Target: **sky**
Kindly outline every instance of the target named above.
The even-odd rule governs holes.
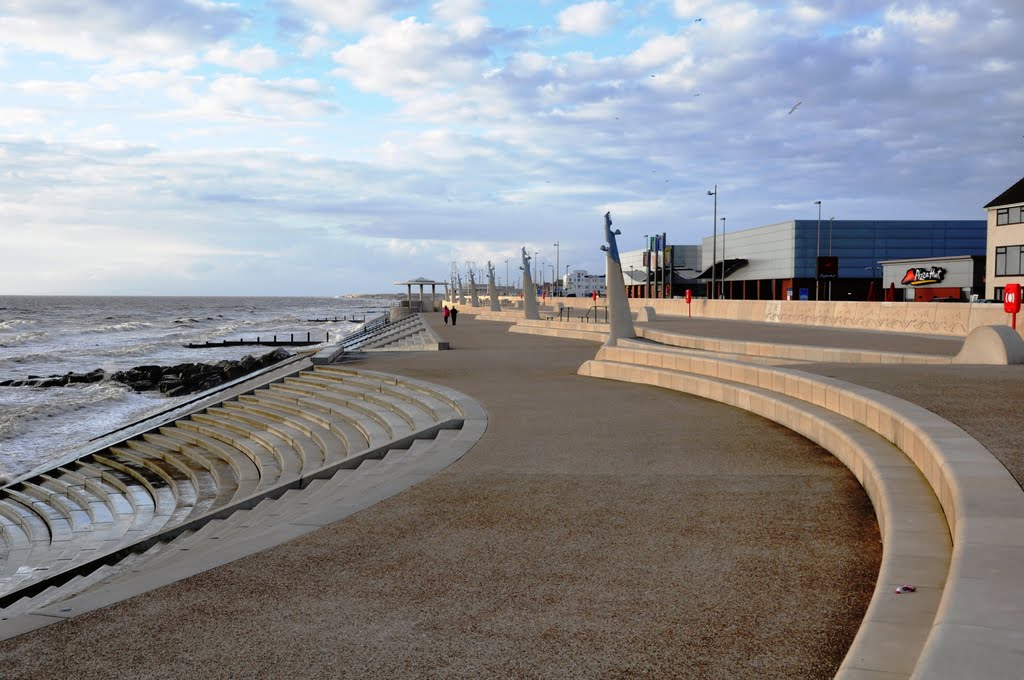
[[[1024,7],[1022,0],[671,0],[625,1],[341,0],[0,0],[0,294],[175,295],[331,295],[405,291],[393,283],[420,276],[439,280],[493,263],[499,282],[516,278],[522,247],[534,254],[547,278],[568,268],[604,273],[603,214],[610,210],[622,252],[641,248],[644,235],[665,232],[671,244],[695,244],[712,232],[714,206],[708,190],[718,188],[717,214],[734,230],[818,216],[840,219],[985,219],[983,205],[1024,176]]]

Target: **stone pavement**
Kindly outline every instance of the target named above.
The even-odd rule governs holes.
[[[872,509],[857,481],[831,455],[788,430],[736,409],[652,387],[577,377],[576,368],[595,353],[595,344],[507,333],[507,324],[478,321],[467,314],[454,329],[432,314],[428,319],[453,351],[373,355],[357,365],[447,385],[478,399],[488,411],[488,432],[466,456],[437,476],[389,500],[308,536],[125,602],[0,644],[1,677],[361,677],[580,677],[795,678],[831,678],[852,639],[874,586],[880,555],[879,536]]]

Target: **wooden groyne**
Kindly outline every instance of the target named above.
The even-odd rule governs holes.
[[[348,316],[328,318],[316,318],[308,319],[305,321],[312,323],[340,322],[345,321],[353,323],[364,323],[366,320],[366,316],[358,317],[354,315],[350,317]]]
[[[255,340],[242,338],[235,340],[209,341],[201,343],[189,343],[183,346],[189,348],[205,348],[254,345],[269,346],[307,346],[328,343],[330,342],[330,333],[325,333],[324,339],[313,339],[307,331],[305,340],[300,337],[297,341],[294,333],[290,334],[287,339],[278,339],[279,335],[273,335],[271,339],[265,339],[258,335]]]

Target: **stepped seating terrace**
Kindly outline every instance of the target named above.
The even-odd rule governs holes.
[[[340,517],[420,480],[424,469],[419,459],[430,459],[425,469],[433,472],[465,452],[483,431],[483,411],[464,395],[404,378],[325,367],[302,371],[168,423],[51,470],[19,480],[0,491],[0,534],[4,548],[0,567],[0,634],[12,635],[59,619],[33,613],[44,607],[71,600],[116,601],[141,584],[167,582],[255,550],[251,547],[310,531],[330,517]],[[383,462],[395,473],[389,477],[370,472]]]

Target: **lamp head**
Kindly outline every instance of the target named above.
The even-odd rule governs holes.
[[[816,205],[821,205],[821,201],[819,200],[818,200],[813,203]]]
[[[707,190],[707,195],[711,196],[716,195],[716,191]]]

